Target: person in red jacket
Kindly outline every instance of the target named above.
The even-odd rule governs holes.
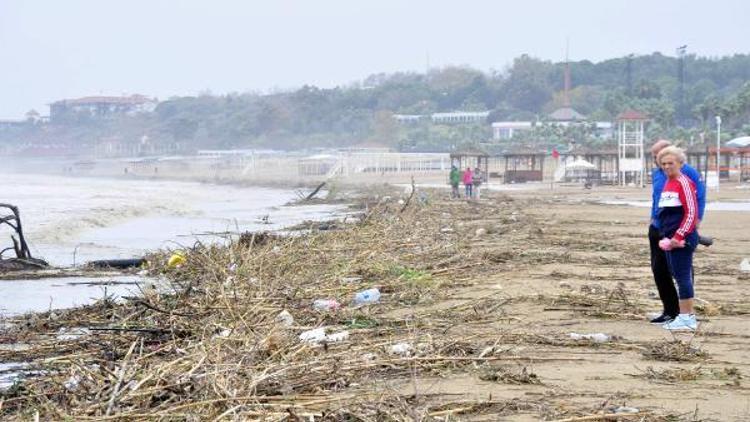
[[[695,183],[680,171],[686,160],[683,150],[674,146],[670,146],[660,151],[657,156],[657,161],[668,178],[659,198],[657,215],[661,240],[658,244],[665,252],[671,274],[678,286],[679,300],[679,315],[673,320],[663,325],[666,330],[697,330],[697,323],[693,308],[694,295],[692,273],[693,253],[698,243],[698,237],[696,229],[698,218],[698,203]]]
[[[462,174],[462,180],[465,186],[465,195],[467,199],[471,199],[473,196],[473,173],[470,167],[467,167],[466,171]]]

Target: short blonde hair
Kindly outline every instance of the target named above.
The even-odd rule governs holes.
[[[684,164],[686,161],[686,157],[685,153],[683,149],[675,146],[669,146],[664,148],[660,151],[657,156],[657,161],[661,166],[661,161],[664,156],[670,155],[676,158],[680,164]]]

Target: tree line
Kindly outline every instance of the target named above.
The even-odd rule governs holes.
[[[52,140],[65,143],[90,144],[115,139],[124,142],[139,142],[145,137],[154,143],[176,143],[186,150],[202,148],[263,148],[290,149],[357,145],[364,143],[378,143],[405,150],[442,151],[463,143],[485,141],[491,137],[490,122],[504,120],[543,120],[552,111],[562,106],[565,64],[522,55],[503,69],[486,72],[463,66],[448,66],[423,73],[405,72],[372,75],[357,83],[325,89],[307,85],[295,90],[265,94],[254,93],[206,94],[190,97],[176,97],[160,102],[153,113],[103,118],[77,114],[62,116],[53,123],[1,131],[0,142],[42,142]],[[721,114],[727,136],[750,133],[750,55],[742,54],[717,58],[686,55],[681,66],[678,58],[654,53],[649,55],[621,57],[595,63],[585,60],[569,62],[572,86],[569,96],[571,106],[593,121],[610,121],[623,110],[636,109],[647,113],[652,118],[648,135],[687,139],[712,137],[714,116]],[[468,111],[491,110],[488,121],[473,125],[437,125],[427,121],[412,125],[397,124],[393,114],[427,114],[457,110]],[[566,137],[590,138],[586,130],[549,135],[551,141],[564,141]],[[542,131],[533,136],[546,137]],[[535,139],[543,143],[548,139]]]

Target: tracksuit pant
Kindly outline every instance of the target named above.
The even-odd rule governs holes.
[[[675,316],[679,314],[679,298],[688,299],[693,297],[693,279],[692,258],[697,242],[697,233],[693,233],[687,237],[685,247],[666,252],[659,248],[658,242],[662,239],[658,229],[651,225],[648,233],[650,248],[651,268],[660,299],[662,301],[664,314]],[[679,287],[679,296],[675,284],[676,280]]]

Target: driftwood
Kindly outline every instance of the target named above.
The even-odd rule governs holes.
[[[10,210],[12,214],[0,218],[0,224],[4,223],[13,228],[18,237],[17,241],[15,237],[11,236],[13,243],[13,248],[15,251],[17,259],[27,259],[32,258],[23,234],[19,208],[10,204],[0,203],[0,208],[6,208]],[[0,251],[0,258],[4,251],[11,249],[12,248],[7,248]]]
[[[120,259],[98,260],[88,262],[87,266],[94,268],[102,269],[113,268],[123,269],[128,268],[139,267],[146,263],[146,260],[143,258],[135,258],[131,259]]]
[[[322,182],[305,198],[305,201],[310,200],[325,186],[326,182]]]
[[[15,235],[11,235],[13,246],[5,248],[0,250],[0,271],[9,271],[46,268],[48,264],[44,260],[33,258],[26,242],[23,232],[19,208],[11,204],[0,203],[0,208],[7,208],[12,213],[5,216],[0,216],[0,225],[6,224],[14,230]],[[16,258],[6,259],[2,258],[3,253],[10,250],[14,250]]]
[[[403,205],[400,211],[400,213],[402,213],[406,210],[410,203],[416,191],[415,180],[414,182],[414,178],[412,175],[411,182],[411,192],[409,196]]]

